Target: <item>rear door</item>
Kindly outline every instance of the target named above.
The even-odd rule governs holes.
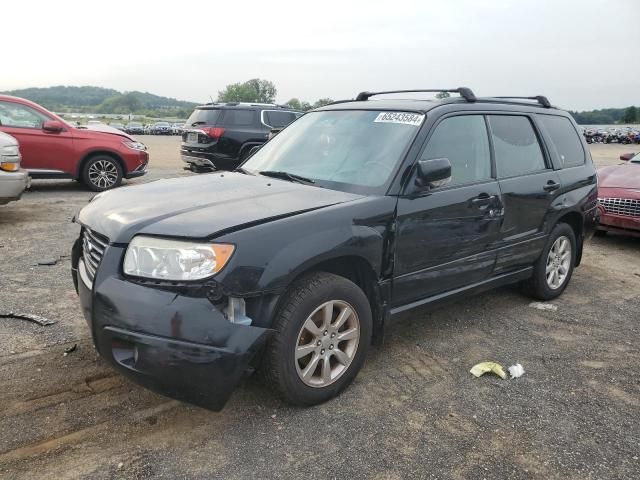
[[[22,158],[21,167],[33,172],[56,174],[63,173],[74,174],[77,160],[74,156],[73,139],[71,128],[65,125],[63,130],[59,132],[48,132],[43,130],[42,126],[45,121],[54,120],[42,112],[21,103],[2,100],[0,104],[0,130],[13,136],[19,141]]]
[[[408,193],[399,198],[397,209],[397,235],[394,271],[393,306],[398,307],[431,296],[485,280],[492,274],[496,256],[495,245],[498,238],[501,221],[500,189],[492,171],[489,137],[484,116],[477,114],[447,116],[435,126],[421,154],[420,159],[448,158],[452,165],[452,178],[450,183],[417,195]]]
[[[501,192],[504,209],[504,216],[499,238],[499,247],[495,273],[498,274],[520,269],[532,265],[540,254],[546,241],[545,224],[553,215],[553,205],[561,191],[561,185],[559,175],[553,168],[550,157],[532,120],[529,115],[507,114],[493,114],[487,116],[495,159],[496,171]]]
[[[256,109],[244,108],[229,108],[224,110],[219,123],[224,129],[224,133],[218,143],[218,153],[231,159],[239,159],[249,151],[251,147],[265,142],[268,137],[268,132],[261,123],[259,117],[260,112]]]

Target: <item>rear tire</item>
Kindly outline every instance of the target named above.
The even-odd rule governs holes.
[[[370,344],[372,329],[372,317],[369,302],[363,291],[351,281],[333,274],[318,272],[303,277],[295,282],[284,297],[274,322],[275,335],[271,340],[266,350],[263,371],[267,384],[288,402],[296,405],[309,406],[324,402],[336,396],[352,382],[363,364]]]
[[[119,162],[113,157],[105,155],[98,155],[89,159],[84,165],[82,173],[82,181],[90,190],[99,192],[118,187],[122,183],[123,172]]]
[[[571,278],[575,264],[577,248],[574,230],[567,223],[558,223],[554,228],[548,238],[547,244],[535,265],[532,277],[522,284],[525,293],[537,299],[545,301],[551,300],[560,296],[566,288]]]

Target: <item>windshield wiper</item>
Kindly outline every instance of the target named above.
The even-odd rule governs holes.
[[[278,178],[298,183],[307,184],[315,184],[314,180],[284,171],[273,171],[268,170],[259,172],[262,175],[275,178]]]
[[[196,121],[191,124],[191,126],[194,126],[206,124],[206,122],[204,121]]]

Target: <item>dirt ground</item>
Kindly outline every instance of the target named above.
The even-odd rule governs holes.
[[[591,241],[566,293],[554,303],[558,311],[539,311],[513,287],[470,298],[434,311],[415,310],[389,327],[384,345],[373,348],[365,366],[353,385],[340,397],[321,406],[306,409],[292,408],[273,396],[253,377],[240,387],[222,412],[214,413],[164,398],[129,382],[96,356],[70,279],[70,247],[79,230],[70,220],[92,195],[73,181],[37,181],[21,201],[0,208],[0,311],[26,311],[58,320],[46,328],[22,320],[0,319],[0,479],[214,478],[227,479],[257,478],[476,479],[640,479],[640,240],[611,235]],[[188,175],[179,163],[177,137],[140,137],[151,149],[151,173],[129,185],[169,176]],[[469,368],[483,359],[522,364],[527,372],[517,380],[470,376]],[[628,147],[595,144],[591,150],[598,165],[613,164]],[[54,266],[37,266],[44,259],[59,259]],[[78,349],[64,357],[64,350],[76,343]]]

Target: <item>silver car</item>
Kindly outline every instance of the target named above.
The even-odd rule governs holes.
[[[24,190],[29,187],[30,178],[25,170],[20,170],[20,163],[21,159],[18,141],[13,137],[0,131],[0,206],[20,198]]]

